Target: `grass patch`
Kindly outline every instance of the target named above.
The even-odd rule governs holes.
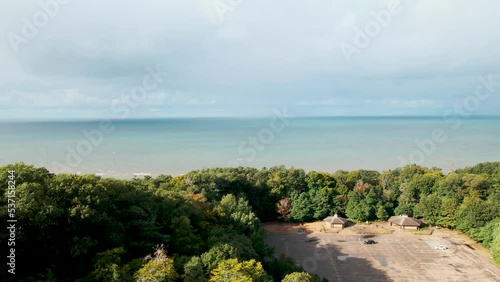
[[[413,232],[413,234],[418,235],[432,235],[433,231],[434,230],[430,229],[425,228],[427,229],[421,229]]]
[[[376,226],[355,226],[351,228],[353,229],[352,230],[358,234],[377,235],[388,234],[392,234],[394,231],[390,229],[385,228]]]
[[[339,228],[332,229],[334,228],[330,228],[322,227],[322,230],[320,230],[324,233],[332,233],[336,234],[340,232],[341,231],[343,230]]]

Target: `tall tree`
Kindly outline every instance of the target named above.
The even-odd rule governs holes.
[[[311,220],[313,217],[313,210],[312,208],[311,201],[308,194],[306,193],[294,193],[293,195],[292,193],[291,212],[291,218],[296,221],[302,222]]]
[[[370,219],[372,208],[369,206],[364,198],[364,196],[361,192],[351,191],[349,194],[347,207],[346,210],[346,214],[351,220],[356,221],[365,221]]]
[[[441,210],[442,202],[441,197],[435,194],[431,194],[422,198],[420,202],[415,207],[414,214],[421,216],[425,219],[427,223],[433,224],[437,224],[441,215]]]

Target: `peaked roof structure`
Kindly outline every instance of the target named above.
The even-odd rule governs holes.
[[[398,225],[401,226],[420,226],[422,223],[423,222],[419,220],[414,218],[409,217],[406,215],[402,215],[400,216],[393,216],[388,219],[388,221]]]
[[[339,217],[336,213],[334,216],[330,216],[324,219],[323,221],[334,224],[344,224],[348,222],[348,219],[341,217]]]

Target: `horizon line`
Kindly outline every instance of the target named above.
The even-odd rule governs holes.
[[[111,121],[134,121],[157,120],[177,120],[200,119],[257,119],[272,118],[274,115],[259,115],[257,116],[188,116],[154,117],[117,118],[113,117],[91,118],[84,117],[82,118],[52,118],[46,119],[26,118],[0,119],[0,123],[21,122],[88,122]],[[443,119],[444,115],[297,115],[289,117],[289,119],[295,119],[299,118],[303,119],[312,118],[438,118]],[[476,118],[500,118],[500,114],[491,115],[490,113],[486,115],[471,115],[467,117],[461,117],[465,119]],[[451,115],[447,117],[460,117],[460,115]]]

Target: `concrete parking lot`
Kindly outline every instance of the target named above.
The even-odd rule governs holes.
[[[282,253],[291,257],[307,271],[317,274],[331,281],[476,281],[500,281],[500,268],[477,252],[474,247],[461,241],[460,238],[454,238],[445,233],[441,233],[430,235],[378,235],[374,236],[362,235],[346,235],[325,233],[269,232],[267,240],[268,244],[275,247],[277,255]],[[366,237],[375,240],[377,244],[367,245],[362,242]],[[436,245],[446,245],[448,250],[435,250]]]

